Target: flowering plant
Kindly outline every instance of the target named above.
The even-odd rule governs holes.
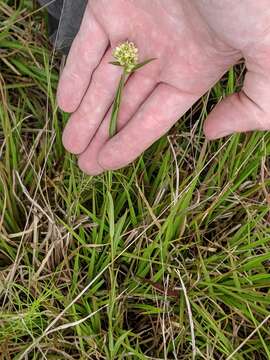
[[[113,65],[123,67],[123,70],[116,93],[113,104],[111,117],[109,131],[109,136],[111,137],[115,135],[117,131],[117,122],[120,109],[121,102],[124,85],[127,77],[134,72],[155,59],[153,58],[147,60],[139,64],[139,53],[138,49],[133,42],[126,41],[115,48],[113,52],[113,57],[117,60],[109,63]]]

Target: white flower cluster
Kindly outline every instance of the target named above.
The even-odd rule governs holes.
[[[128,73],[130,73],[138,63],[138,49],[133,42],[132,42],[127,41],[116,47],[113,53],[114,58],[118,61],[120,65],[124,67],[125,71]]]

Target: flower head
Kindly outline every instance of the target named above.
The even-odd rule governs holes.
[[[125,70],[128,73],[130,73],[138,63],[138,49],[133,42],[125,41],[127,42],[122,43],[121,45],[117,46],[113,52],[114,57]]]

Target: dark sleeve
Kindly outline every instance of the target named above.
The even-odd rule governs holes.
[[[53,43],[57,49],[63,51],[61,52],[67,53],[79,29],[85,9],[88,0],[56,0],[52,2],[52,0],[38,0],[41,5],[46,7],[48,11],[49,15],[49,32],[50,38]]]

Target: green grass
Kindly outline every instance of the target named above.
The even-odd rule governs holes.
[[[213,359],[270,359],[270,280],[269,171],[270,133],[254,133],[235,135],[220,141],[206,143],[202,130],[202,124],[209,111],[220,99],[241,86],[243,70],[241,65],[232,70],[182,118],[178,124],[130,167],[98,177],[89,177],[81,173],[76,166],[76,158],[65,152],[61,143],[61,134],[68,117],[57,109],[55,97],[60,59],[59,55],[53,56],[46,39],[45,15],[33,7],[32,1],[21,1],[16,10],[16,0],[3,0],[0,4],[0,278],[0,355],[5,359],[194,359]]]

